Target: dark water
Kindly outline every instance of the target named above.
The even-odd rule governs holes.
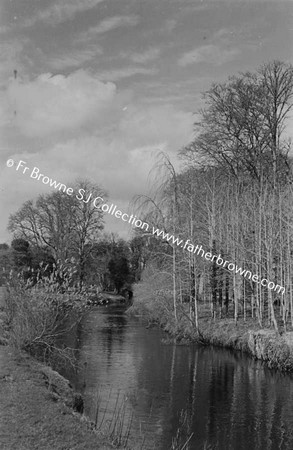
[[[171,448],[172,440],[180,427],[179,442],[184,443],[191,434],[188,449],[253,450],[293,449],[293,377],[274,372],[245,356],[222,349],[197,346],[186,346],[166,345],[160,341],[167,336],[158,328],[147,329],[140,319],[126,316],[120,309],[99,308],[89,312],[69,339],[69,344],[79,349],[78,356],[83,368],[77,375],[67,373],[75,386],[85,397],[85,413],[94,421],[99,403],[97,422],[100,427],[110,426],[110,421],[116,413],[116,429],[120,425],[126,428],[132,418],[129,443],[135,448],[166,450]]]

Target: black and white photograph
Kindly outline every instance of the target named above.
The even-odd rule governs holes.
[[[293,450],[293,0],[0,0],[0,450]]]

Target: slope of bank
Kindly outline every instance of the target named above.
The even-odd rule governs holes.
[[[41,364],[24,352],[20,352],[7,345],[9,335],[6,329],[3,308],[5,291],[0,286],[0,420],[0,450],[93,450],[101,449],[105,450],[113,448],[107,440],[98,435],[92,430],[91,425],[78,411],[82,412],[83,406],[82,397],[71,389],[68,381],[49,367]]]
[[[177,324],[172,313],[167,311],[162,311],[159,307],[140,300],[136,297],[133,305],[128,311],[129,314],[142,315],[151,323],[158,323],[177,343],[186,343],[197,342],[206,345],[212,345],[219,346],[247,353],[252,357],[264,361],[271,368],[277,369],[288,372],[293,372],[293,332],[288,332],[280,334],[271,329],[265,328],[260,328],[256,321],[249,319],[245,321],[240,319],[236,325],[234,319],[225,318],[214,320],[206,315],[199,317],[199,332],[198,334],[193,323],[189,320],[187,311],[179,310]]]
[[[55,450],[76,449],[80,450],[99,449],[108,449],[112,448],[102,441],[91,429],[87,422],[82,420],[82,416],[65,403],[70,404],[70,390],[64,391],[63,395],[56,391],[50,375],[54,374],[57,378],[59,383],[66,385],[66,380],[58,377],[57,373],[35,361],[25,353],[16,353],[14,349],[7,346],[0,346],[0,448],[4,450]]]

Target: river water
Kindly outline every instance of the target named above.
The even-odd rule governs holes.
[[[89,311],[75,330],[67,338],[67,343],[78,350],[78,358],[82,368],[77,374],[65,373],[76,389],[85,396],[85,414],[95,421],[100,430],[110,430],[115,438],[126,439],[130,427],[128,445],[137,450],[143,449],[170,450],[177,435],[178,450],[190,438],[185,449],[254,450],[264,450],[293,449],[293,377],[269,370],[262,364],[239,353],[217,348],[196,345],[184,346],[162,343],[167,334],[157,327],[147,328],[142,319],[127,316],[121,308],[100,307]]]

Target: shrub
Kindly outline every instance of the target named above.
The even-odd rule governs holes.
[[[6,279],[7,292],[4,309],[6,314],[6,321],[9,328],[9,343],[19,349],[25,350],[42,360],[48,363],[60,358],[73,363],[73,349],[63,348],[57,344],[63,334],[69,331],[80,319],[86,303],[85,293],[75,289],[71,282],[74,272],[71,268],[60,266],[51,273],[49,277],[40,277],[42,266],[39,272],[25,281],[22,273],[11,272]]]

